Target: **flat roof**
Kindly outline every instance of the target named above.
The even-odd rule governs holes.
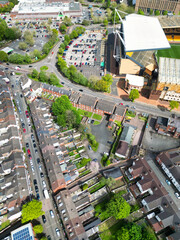
[[[139,66],[131,60],[129,59],[121,59],[120,70],[120,74],[139,74],[141,68],[139,67],[141,66]]]
[[[0,50],[3,51],[6,53],[12,52],[14,49],[12,48],[6,47]]]
[[[135,75],[127,74],[126,75],[126,82],[128,79],[129,84],[131,85],[138,86],[139,87],[144,86],[144,77]]]
[[[32,228],[32,226],[29,222],[29,224],[27,224],[23,226],[18,228],[11,232],[11,236],[12,240],[34,240],[34,236]]]
[[[123,26],[125,45],[125,51],[127,52],[140,51],[152,50],[165,49],[170,48],[170,46],[161,26],[158,19],[154,17],[143,16],[141,15],[135,14],[131,14],[127,16],[126,16],[124,21],[123,22]]]
[[[158,81],[161,83],[175,84],[179,85],[180,83],[180,59],[168,58],[160,57],[159,60],[159,72]]]

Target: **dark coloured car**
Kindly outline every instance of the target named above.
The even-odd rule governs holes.
[[[49,234],[47,237],[48,240],[51,240],[51,238]]]
[[[90,145],[88,145],[88,149],[91,150],[92,149]]]
[[[34,185],[37,185],[37,180],[35,178],[33,181]]]
[[[40,158],[37,158],[37,163],[40,164]]]
[[[34,142],[33,147],[36,148],[36,144]]]
[[[92,125],[94,122],[94,120],[91,120]]]
[[[38,193],[39,191],[37,184],[35,187],[35,192]]]
[[[37,192],[36,197],[39,201],[40,197],[39,192],[38,194]]]
[[[43,223],[46,223],[46,219],[45,215],[42,215],[42,219]]]
[[[23,122],[22,124],[22,128],[25,128],[25,124]]]
[[[79,89],[80,92],[83,92],[83,89]]]
[[[107,141],[107,143],[112,144],[114,142],[110,141]]]
[[[44,176],[44,175],[41,171],[40,175],[42,179]]]
[[[28,148],[29,147],[29,143],[26,143],[26,147]]]

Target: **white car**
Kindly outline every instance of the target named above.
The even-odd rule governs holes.
[[[53,218],[54,218],[54,214],[52,210],[48,211],[50,212],[50,216]]]
[[[46,187],[46,184],[44,180],[42,182],[43,187]]]
[[[60,231],[57,227],[55,230],[58,237],[60,237]]]
[[[180,199],[180,196],[178,192],[173,193],[175,194],[176,198]]]

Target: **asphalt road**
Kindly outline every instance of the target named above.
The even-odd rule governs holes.
[[[19,119],[22,119],[22,120],[25,125],[26,133],[23,133],[22,128],[21,129],[22,134],[23,138],[23,145],[24,147],[26,143],[29,143],[29,148],[31,152],[32,160],[34,171],[32,171],[32,168],[30,162],[31,161],[27,155],[27,166],[31,181],[30,192],[32,195],[36,196],[33,180],[36,179],[37,181],[37,185],[39,190],[40,200],[42,201],[43,207],[43,211],[45,211],[46,221],[45,225],[42,221],[41,216],[40,219],[41,223],[45,226],[44,231],[48,237],[48,235],[50,235],[52,240],[53,239],[59,239],[56,234],[55,230],[56,228],[60,229],[61,233],[61,239],[65,239],[63,237],[64,234],[58,221],[58,217],[55,213],[55,210],[53,206],[53,201],[51,197],[51,194],[49,199],[45,199],[43,192],[44,186],[43,188],[42,179],[46,182],[47,189],[49,189],[48,183],[42,162],[39,164],[37,162],[37,158],[41,158],[40,154],[35,152],[35,148],[33,146],[34,143],[32,142],[31,135],[32,134],[34,135],[35,139],[35,143],[37,147],[38,145],[35,135],[32,131],[31,123],[30,126],[25,113],[26,109],[27,111],[27,106],[24,97],[21,98],[21,93],[22,95],[21,89],[19,84],[20,82],[20,76],[9,76],[11,75],[8,76],[10,80],[12,85],[15,85],[12,89],[14,97],[14,99],[16,102],[17,107],[21,109],[20,111],[18,110],[19,115]],[[55,217],[51,218],[49,211],[49,210],[53,210]],[[41,178],[40,173],[41,172],[39,168],[41,164],[42,171],[45,177]],[[19,122],[21,128],[21,120]]]

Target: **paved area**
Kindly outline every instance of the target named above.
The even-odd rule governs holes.
[[[113,132],[107,128],[108,121],[104,118],[101,123],[102,124],[96,125],[92,125],[91,123],[91,129],[93,136],[94,134],[98,143],[99,141],[99,147],[97,152],[95,152],[91,150],[87,150],[88,152],[88,154],[92,159],[97,158],[100,165],[100,167],[102,167],[100,163],[100,161],[104,152],[109,152],[111,145],[106,141],[110,141],[113,142],[114,138],[112,134]]]
[[[148,128],[146,128],[144,135],[142,144],[144,149],[153,151],[154,152],[158,152],[165,151],[169,149],[176,148],[180,146],[180,139],[175,139],[171,137],[158,134],[159,133],[155,132],[154,127],[155,122],[155,118],[151,118]]]

